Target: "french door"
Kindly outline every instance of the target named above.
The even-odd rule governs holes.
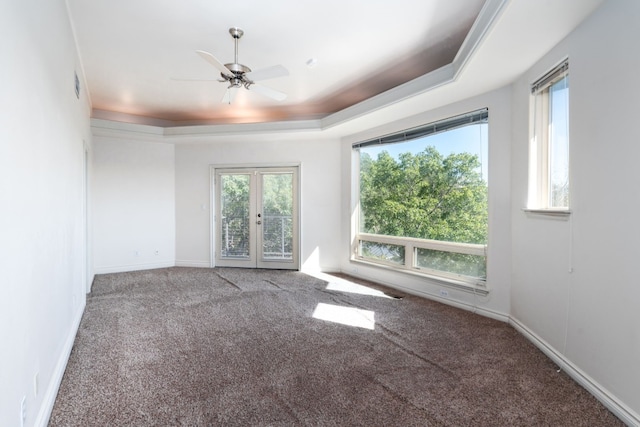
[[[283,168],[249,168],[215,169],[214,179],[215,195],[214,233],[215,243],[215,265],[231,267],[289,269],[299,269],[298,167],[285,167]]]

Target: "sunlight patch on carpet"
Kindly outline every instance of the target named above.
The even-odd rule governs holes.
[[[313,313],[312,317],[317,319],[341,324],[351,326],[374,330],[375,326],[375,314],[373,311],[322,303],[318,303]]]
[[[390,296],[381,291],[362,285],[355,283],[351,281],[333,276],[323,273],[306,273],[312,276],[325,281],[328,282],[326,289],[342,292],[379,297],[393,299],[398,299]]]

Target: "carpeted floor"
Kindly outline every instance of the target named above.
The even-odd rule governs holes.
[[[370,285],[350,284],[337,276],[328,282],[297,272],[233,269],[170,268],[138,272],[97,275],[50,420],[50,426],[552,426],[618,426],[622,423],[524,338],[506,324],[431,301]]]

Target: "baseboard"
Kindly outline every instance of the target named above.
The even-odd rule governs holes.
[[[175,266],[175,262],[173,260],[169,261],[162,261],[153,263],[135,264],[124,265],[110,266],[105,266],[95,267],[94,274],[104,274],[135,271],[155,269],[160,268],[166,268]]]
[[[209,268],[212,266],[211,265],[210,261],[206,261],[186,260],[176,260],[175,262],[175,266],[180,267],[188,267],[205,268]]]
[[[536,334],[514,317],[510,317],[509,322],[513,327],[530,341],[562,369],[573,379],[601,402],[606,407],[627,425],[640,427],[640,415],[633,411],[597,382]]]
[[[89,283],[89,285],[86,293],[89,294],[91,291],[95,277],[95,273],[92,272],[90,276]]]
[[[63,377],[76,337],[84,311],[87,302],[84,299],[76,314],[66,339],[63,346],[62,351],[53,371],[51,379],[43,397],[43,400],[34,423],[35,427],[47,427]]]

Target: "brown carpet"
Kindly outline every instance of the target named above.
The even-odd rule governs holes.
[[[50,426],[418,426],[616,426],[624,424],[557,367],[509,325],[418,297],[385,298],[382,293],[367,295],[344,291],[338,277],[329,283],[300,273],[268,270],[171,268],[138,272],[97,275],[50,420]],[[363,324],[375,319],[374,330],[317,319],[330,317],[332,311],[352,311],[353,319]],[[376,289],[395,296],[399,293],[369,284],[356,290]]]

